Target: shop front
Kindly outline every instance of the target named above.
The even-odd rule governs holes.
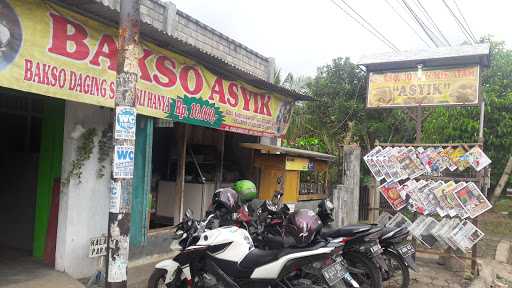
[[[8,30],[1,29],[0,72],[0,109],[13,113],[0,115],[8,120],[15,116],[19,120],[2,123],[14,123],[5,145],[2,167],[10,181],[27,179],[24,183],[18,182],[15,190],[24,191],[31,197],[23,209],[30,211],[25,222],[14,222],[16,227],[27,229],[27,234],[19,236],[24,242],[16,241],[37,256],[49,252],[57,268],[77,278],[89,276],[95,269],[95,259],[88,257],[89,240],[106,233],[110,194],[112,120],[115,91],[115,71],[117,55],[116,28],[100,20],[87,17],[50,2],[13,0],[1,1],[0,24]],[[285,134],[295,101],[308,99],[302,95],[264,81],[171,36],[144,26],[142,33],[143,40],[138,63],[140,72],[136,96],[137,115],[134,163],[130,244],[133,258],[167,251],[169,235],[187,208],[191,208],[196,215],[204,214],[214,191],[239,179],[258,179],[253,167],[254,153],[240,147],[240,143],[259,143],[261,137],[279,138]],[[11,186],[0,194],[9,203],[15,202]],[[31,105],[21,110],[13,106],[26,98]],[[22,153],[16,156],[11,149]]]

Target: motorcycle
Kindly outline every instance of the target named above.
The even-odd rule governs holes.
[[[404,288],[409,287],[410,280],[409,269],[410,268],[416,271],[415,258],[415,249],[407,240],[409,233],[406,227],[397,228],[387,227],[381,227],[374,225],[359,224],[344,227],[326,232],[323,236],[342,236],[347,237],[347,242],[353,241],[363,234],[371,234],[371,231],[381,231],[377,234],[373,234],[373,238],[378,235],[377,240],[382,251],[379,255],[373,258],[380,270],[383,282],[383,287],[399,287]],[[332,204],[327,199],[319,204],[318,214],[325,226],[328,225],[333,221],[332,214]],[[376,248],[364,249],[368,255],[374,250],[378,250]]]
[[[181,247],[178,255],[171,259],[165,260],[157,264],[148,282],[148,288],[163,287],[173,288],[184,287],[224,287],[228,288],[251,287],[257,288],[277,287],[300,288],[312,287],[316,288],[339,287],[359,287],[358,283],[352,278],[343,259],[337,252],[341,245],[318,240],[314,245],[305,248],[266,250],[255,248],[248,232],[241,228],[233,226],[226,226],[210,230],[206,229],[215,215],[209,215],[205,220],[197,220],[193,219],[191,212],[187,211],[185,218],[178,226],[176,246]]]

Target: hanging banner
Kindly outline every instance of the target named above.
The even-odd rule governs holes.
[[[0,86],[21,90],[74,101],[109,107],[114,107],[118,28],[110,27],[50,3],[36,0],[0,0]],[[246,134],[262,136],[283,136],[287,129],[293,106],[293,101],[283,96],[255,88],[240,81],[229,81],[211,72],[201,65],[187,58],[159,47],[151,43],[143,42],[138,62],[140,72],[136,99],[137,113],[155,117]]]
[[[367,99],[367,108],[389,108],[396,107],[425,106],[469,105],[478,105],[479,95],[479,66],[471,66],[469,67],[451,68],[429,69],[425,68],[420,71],[416,70],[397,71],[387,72],[371,72],[369,76],[369,83]]]

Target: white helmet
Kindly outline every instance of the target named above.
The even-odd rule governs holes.
[[[8,28],[2,23],[0,23],[0,51],[6,49],[11,36]]]

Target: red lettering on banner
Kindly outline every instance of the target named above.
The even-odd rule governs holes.
[[[33,69],[32,71],[33,65],[33,61],[29,59],[25,59],[24,62],[25,63],[24,68],[24,80],[27,81],[32,81],[33,77]]]
[[[152,79],[150,74],[146,63],[147,59],[153,55],[152,51],[148,49],[143,49],[143,54],[141,58],[139,58],[138,63],[139,68],[140,72],[140,79],[150,83],[152,83]]]
[[[269,95],[262,95],[264,94],[260,95],[260,105],[259,114],[265,115],[268,116],[272,116],[272,114],[270,106],[271,100],[271,96]]]
[[[117,45],[113,37],[109,35],[103,34],[99,40],[97,45],[96,50],[92,58],[89,63],[94,66],[101,67],[100,58],[105,58],[108,60],[109,64],[107,68],[112,71],[116,71],[117,65]],[[106,47],[106,52],[105,50]]]
[[[197,96],[203,89],[204,81],[202,76],[199,70],[192,66],[186,65],[181,68],[179,75],[180,84],[183,88],[184,92],[191,96]],[[190,86],[190,81],[191,79],[195,82],[192,89]],[[191,71],[194,77],[190,79]]]
[[[213,84],[210,95],[208,99],[211,101],[215,101],[215,96],[217,96],[218,100],[218,102],[222,104],[226,104],[227,103],[226,101],[224,87],[223,82],[224,82],[222,78],[218,77],[217,77]]]
[[[115,88],[115,82],[113,81],[111,81],[109,85],[109,92],[110,90],[109,97],[110,99],[114,99],[116,95],[115,92],[116,91]]]
[[[176,99],[175,104],[175,109],[174,113],[178,116],[179,119],[182,119],[187,116],[187,106],[182,103],[184,102],[180,99]]]
[[[244,86],[240,86],[241,92],[243,99],[243,110],[246,111],[250,111],[250,96],[249,92]]]
[[[230,106],[234,108],[235,108],[238,106],[239,100],[239,94],[238,96],[239,89],[239,85],[234,82],[230,82],[228,85],[228,95],[229,97],[227,101]]]
[[[167,88],[173,87],[176,85],[177,81],[176,68],[177,66],[175,61],[165,56],[162,55],[157,57],[155,64],[155,68],[159,73],[153,74],[153,79],[155,83],[162,87]],[[166,79],[164,80],[161,79],[160,75]]]
[[[52,20],[52,34],[50,46],[48,52],[79,61],[87,59],[89,55],[89,47],[85,41],[88,37],[88,34],[86,30],[83,26],[64,17],[53,13],[49,13]],[[70,44],[73,44],[73,50],[70,50]]]
[[[258,99],[259,95],[256,93],[252,91],[249,91],[250,97],[252,99],[253,103],[253,112],[255,113],[259,113],[259,103]]]

